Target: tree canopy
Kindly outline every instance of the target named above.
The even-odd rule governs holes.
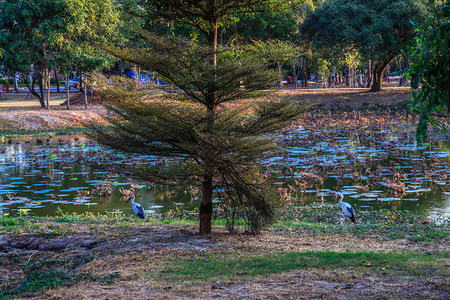
[[[90,71],[107,65],[112,59],[93,46],[97,42],[104,42],[106,38],[115,34],[119,21],[118,15],[113,1],[109,0],[104,1],[84,0],[80,1],[68,0],[41,0],[37,1],[27,0],[2,0],[0,7],[0,46],[5,50],[2,59],[3,70],[10,74],[20,73],[25,76],[31,75],[39,82],[41,94],[36,93],[32,84],[30,91],[41,101],[41,106],[45,107],[42,91],[42,82],[52,69],[70,67],[77,70]]]
[[[378,1],[364,0],[337,0],[325,2],[323,6],[317,9],[307,17],[302,27],[302,32],[309,38],[315,41],[316,45],[330,47],[337,46],[346,47],[351,46],[357,48],[359,52],[375,62],[375,75],[373,79],[372,91],[380,91],[382,87],[382,77],[388,64],[408,46],[412,43],[415,33],[411,20],[421,15],[425,9],[420,0],[404,0],[398,1],[382,0]]]
[[[410,71],[411,83],[412,89],[422,89],[413,92],[413,104],[414,110],[420,114],[420,119],[417,131],[417,138],[420,142],[426,137],[428,124],[430,123],[443,129],[447,130],[450,120],[450,82],[449,78],[450,74],[450,9],[448,5],[441,5],[434,10],[433,14],[417,27],[418,36],[416,38],[416,44],[411,49],[411,57],[412,65]]]

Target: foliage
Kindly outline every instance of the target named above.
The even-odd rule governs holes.
[[[247,46],[247,55],[253,59],[259,60],[268,65],[277,66],[278,74],[279,85],[283,77],[282,72],[282,68],[284,64],[290,64],[294,59],[300,55],[300,48],[296,46],[291,42],[284,41],[278,40],[270,40],[266,41],[253,41],[253,43]]]
[[[323,6],[315,10],[305,21],[301,30],[309,39],[314,40],[317,45],[330,48],[337,46],[344,48],[352,45],[357,48],[360,53],[371,59],[376,63],[374,80],[372,91],[381,91],[381,79],[387,65],[404,49],[411,44],[414,37],[414,30],[410,21],[424,11],[424,8],[419,0],[408,0],[396,1],[384,0],[380,1],[362,0],[351,1],[347,0],[326,1]]]
[[[289,40],[295,42],[298,38],[298,27],[295,15],[291,9],[284,12],[258,13],[241,17],[235,25],[225,32],[225,34],[229,35],[231,39],[235,38],[242,39],[245,41],[258,40]]]
[[[330,62],[329,62],[322,58],[319,58],[318,61],[317,72],[319,76],[322,80],[326,80],[328,77],[330,73],[329,66],[331,65]]]
[[[37,1],[25,0],[19,1],[5,0],[0,7],[0,46],[5,50],[2,59],[3,71],[11,75],[19,72],[25,79],[29,75],[33,75],[33,81],[29,91],[40,100],[42,108],[44,107],[42,87],[42,82],[52,69],[59,67],[66,70],[69,66],[76,70],[90,71],[107,65],[111,58],[95,49],[93,43],[103,41],[110,37],[117,31],[118,15],[114,8],[114,2],[110,0],[103,1],[85,0],[53,0],[47,1],[41,0]],[[40,94],[34,92],[34,81],[38,81],[41,89]]]
[[[207,36],[216,29],[216,26],[222,27],[227,26],[238,21],[238,16],[251,13],[260,12],[264,12],[273,9],[287,8],[290,4],[288,1],[276,0],[250,0],[240,1],[234,0],[202,1],[190,0],[186,1],[182,0],[166,0],[160,1],[136,0],[135,2],[138,6],[146,8],[148,18],[157,18],[183,24],[187,24],[198,29]]]
[[[421,85],[421,90],[417,92],[413,90],[413,107],[414,111],[420,114],[420,119],[417,129],[417,140],[421,141],[426,137],[428,124],[440,127],[445,131],[449,125],[450,95],[450,9],[449,5],[442,5],[434,11],[433,15],[418,25],[417,30],[416,45],[411,48],[411,58],[412,63],[409,75],[411,79],[411,88],[418,89]]]
[[[160,92],[133,89],[134,85],[118,78],[103,93],[108,102],[106,106],[112,113],[109,121],[115,126],[109,132],[97,127],[94,136],[99,142],[128,152],[157,155],[178,158],[159,166],[150,166],[144,169],[128,168],[132,173],[153,181],[167,183],[188,181],[192,184],[199,181],[214,180],[214,187],[225,192],[231,215],[238,209],[244,209],[245,218],[252,230],[257,231],[263,226],[274,221],[273,197],[266,182],[268,174],[259,165],[259,161],[274,149],[272,139],[263,135],[283,127],[299,114],[302,108],[289,102],[272,99],[244,100],[256,95],[262,95],[259,91],[271,85],[273,74],[258,63],[236,58],[232,49],[221,48],[219,52],[212,52],[209,46],[204,47],[191,41],[176,39],[168,40],[145,33],[153,49],[123,49],[107,48],[111,53],[139,65],[143,68],[156,71],[163,79],[172,85]],[[239,105],[227,107],[226,102],[242,101]],[[217,58],[217,65],[209,64],[213,56]],[[108,82],[102,82],[102,86],[108,86]]]

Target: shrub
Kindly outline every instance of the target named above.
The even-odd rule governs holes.
[[[14,84],[14,78],[10,78],[7,80],[9,84]]]
[[[0,84],[8,84],[9,82],[7,80],[3,79],[0,78]]]

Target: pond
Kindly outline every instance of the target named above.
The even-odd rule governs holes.
[[[279,178],[274,187],[285,199],[288,204],[301,206],[313,203],[335,203],[331,196],[331,191],[340,189],[344,194],[346,201],[352,204],[356,210],[378,209],[405,210],[422,213],[430,217],[444,219],[450,217],[450,190],[448,186],[450,154],[448,140],[416,147],[412,136],[404,137],[413,130],[400,124],[385,125],[383,130],[367,132],[362,129],[336,127],[313,129],[299,125],[280,133],[285,151],[265,162]],[[177,209],[190,212],[199,206],[200,188],[195,186],[175,188],[154,185],[98,168],[92,165],[89,158],[108,152],[114,159],[107,163],[114,164],[131,158],[102,147],[84,137],[67,135],[62,136],[4,137],[0,147],[0,215],[18,216],[23,215],[51,216],[60,213],[81,213],[90,212],[95,214],[120,213],[132,214],[131,206],[121,192],[132,188],[136,191],[137,199],[148,213],[159,213]],[[150,156],[135,157],[136,162],[157,163],[159,158]]]

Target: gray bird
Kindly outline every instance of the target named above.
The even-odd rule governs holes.
[[[134,201],[135,197],[134,195],[131,195],[127,201],[127,202],[131,200],[131,203],[134,211],[136,215],[137,216],[142,219],[146,218],[145,217],[145,212],[143,208],[139,203],[135,203]]]
[[[346,202],[342,202],[344,195],[341,193],[337,193],[337,196],[342,209],[343,213],[350,218],[350,220],[354,223],[356,222],[355,213],[354,209],[353,208],[350,204]]]

